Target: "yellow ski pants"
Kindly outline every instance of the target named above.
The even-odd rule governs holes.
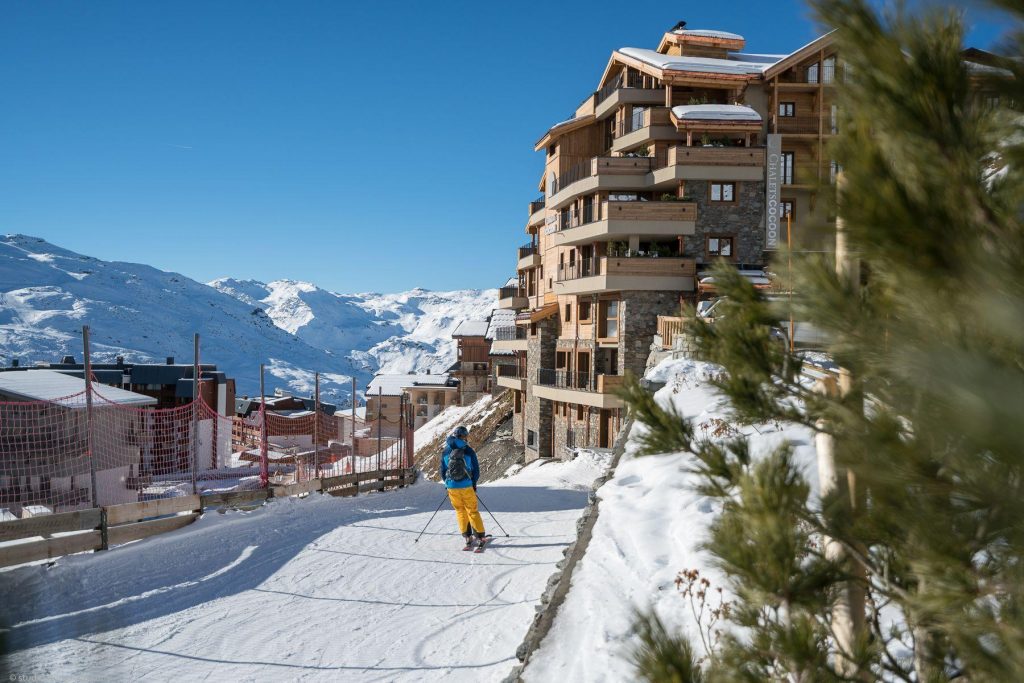
[[[464,535],[469,533],[470,527],[479,534],[484,534],[484,526],[482,518],[478,510],[478,503],[476,493],[472,487],[448,489],[449,499],[456,513],[459,532]]]

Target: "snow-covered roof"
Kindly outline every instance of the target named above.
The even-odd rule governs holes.
[[[741,105],[715,104],[701,104],[697,105],[680,105],[672,108],[672,114],[679,120],[707,120],[726,121],[759,122],[763,119],[761,115],[749,106]]]
[[[495,349],[493,343],[488,355],[495,356],[514,356],[516,351],[507,350]]]
[[[460,323],[452,333],[453,337],[485,336],[488,329],[488,320],[465,320]]]
[[[274,415],[280,417],[291,419],[294,419],[306,417],[314,415],[313,411],[301,409],[302,410],[286,410],[274,411]]]
[[[985,74],[995,76],[1012,77],[1012,72],[1006,69],[967,60],[963,63],[969,72],[977,74]]]
[[[487,330],[485,336],[487,340],[494,340],[496,331],[501,328],[514,327],[516,312],[509,309],[494,309],[491,314]]]
[[[374,376],[367,386],[366,391],[367,397],[371,398],[379,394],[386,396],[400,396],[405,388],[426,387],[444,388],[449,386],[454,387],[457,383],[446,373],[439,374],[382,374]]]
[[[724,39],[727,40],[746,40],[738,34],[722,31],[701,29],[678,29],[671,32],[676,35]]]
[[[760,75],[775,62],[770,63],[762,61],[743,61],[732,59],[724,59],[688,56],[666,55],[651,49],[626,47],[618,50],[620,54],[636,59],[655,67],[665,70],[723,74],[728,75]]]
[[[0,396],[17,401],[45,401],[72,408],[85,408],[85,398],[79,395],[85,391],[85,382],[82,378],[47,369],[32,369],[28,370],[0,372]],[[92,382],[93,392],[102,397],[99,401],[134,406],[156,405],[157,400],[151,397],[98,383]],[[68,396],[76,396],[68,400]]]

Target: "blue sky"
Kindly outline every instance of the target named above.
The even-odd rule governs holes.
[[[691,28],[715,28],[742,33],[751,52],[789,52],[818,35],[803,3],[789,0],[701,3],[633,2],[508,2],[8,2],[0,4],[0,81],[4,88],[0,119],[0,231],[27,233],[102,259],[142,262],[204,281],[217,277],[303,279],[340,292],[497,287],[514,271],[514,248],[525,241],[526,204],[535,197],[543,159],[531,146],[552,123],[565,119],[595,86],[612,50],[624,46],[652,47],[675,20],[686,19]],[[998,34],[993,19],[976,13],[970,43],[987,48]]]

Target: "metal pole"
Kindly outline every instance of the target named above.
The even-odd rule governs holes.
[[[90,330],[88,325],[82,327],[83,341],[84,371],[86,402],[86,449],[89,460],[91,484],[91,500],[93,508],[98,507],[97,476],[95,459],[93,449],[93,432],[91,367],[89,334]]]
[[[355,437],[356,415],[357,396],[356,395],[356,379],[353,375],[352,380],[351,402],[352,406],[351,414],[352,422],[350,458],[353,474],[355,471],[355,454],[356,450]]]
[[[200,347],[199,334],[195,332],[194,337],[193,389],[192,424],[192,447],[193,455],[192,459],[191,476],[192,489],[193,495],[198,494],[197,481],[197,473],[199,453],[199,441],[198,437],[199,417],[199,408],[201,399],[200,388],[200,370],[199,351]]]
[[[448,500],[447,494],[441,501],[423,529],[414,541],[414,543],[418,543],[418,541],[423,534],[429,526],[432,521],[446,500]]]
[[[510,536],[503,528],[489,509],[477,493],[477,500],[485,509],[492,518],[501,531],[505,534],[506,538]]]
[[[791,223],[792,215],[789,211],[787,214],[787,243],[789,279],[789,307],[790,311],[789,330],[789,351],[793,354],[795,347],[795,342],[794,338],[795,332],[795,328],[792,304],[793,290],[792,267],[792,256]]]
[[[377,449],[376,468],[379,472],[381,468],[380,457],[382,446],[382,426],[383,420],[382,391],[382,387],[378,387],[377,423]]]
[[[318,438],[319,430],[320,397],[319,384],[319,373],[316,371],[315,376],[314,424],[313,433],[314,459],[314,478],[319,478]]]
[[[264,375],[264,364],[260,364],[260,398],[261,400],[260,413],[261,418],[260,423],[260,474],[261,488],[267,488],[269,481],[269,470],[267,440],[266,413]]]

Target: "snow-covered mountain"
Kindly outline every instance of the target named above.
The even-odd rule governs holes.
[[[200,332],[202,361],[215,363],[237,380],[239,394],[257,394],[259,365],[266,362],[268,391],[278,386],[305,393],[312,391],[314,371],[320,371],[322,396],[347,400],[353,375],[360,392],[374,372],[443,371],[455,361],[456,348],[450,334],[462,319],[485,319],[496,300],[496,290],[433,292],[419,289],[397,294],[337,294],[304,282],[280,280],[267,283],[222,278],[205,285],[184,276],[140,264],[108,262],[66,250],[35,237],[8,234],[0,239],[0,362],[6,364],[16,357],[24,364],[59,360],[64,354],[82,358],[81,325],[90,324],[94,359],[101,363],[123,354],[128,361],[162,361],[169,355],[187,363],[192,358],[192,333]]]

